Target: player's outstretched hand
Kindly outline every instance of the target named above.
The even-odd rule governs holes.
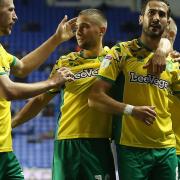
[[[153,106],[135,106],[133,109],[132,114],[135,118],[142,121],[147,125],[149,126],[152,125],[156,118],[156,116],[155,107]]]
[[[147,63],[143,68],[147,69],[147,73],[150,74],[156,75],[159,76],[166,68],[166,55],[163,51],[159,50],[156,50],[156,51],[153,56]]]
[[[55,34],[56,38],[59,43],[66,41],[70,39],[75,35],[76,27],[76,23],[77,17],[75,18],[71,18],[73,19],[68,20],[68,16],[66,14],[65,16],[62,20],[58,26]]]
[[[59,69],[58,69],[56,73],[51,77],[50,77],[49,81],[50,80],[54,87],[60,87],[64,85],[66,81],[67,83],[67,81],[69,82],[74,81],[74,75],[70,70],[69,68],[63,67]]]

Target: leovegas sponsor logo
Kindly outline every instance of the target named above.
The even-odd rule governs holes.
[[[85,78],[89,77],[93,77],[98,75],[98,72],[99,68],[94,69],[90,68],[91,69],[84,69],[81,71],[75,74],[74,73],[74,78],[77,79]]]
[[[130,82],[135,83],[147,84],[151,84],[158,87],[158,88],[163,89],[167,89],[169,84],[167,81],[160,79],[153,75],[147,74],[149,75],[142,76],[144,75],[139,75],[134,72],[130,72],[129,75],[130,73]]]

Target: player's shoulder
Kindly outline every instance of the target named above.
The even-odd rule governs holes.
[[[121,56],[128,54],[130,54],[131,50],[134,49],[136,43],[134,42],[136,41],[134,38],[134,40],[122,42],[120,42],[113,46],[111,50],[113,54],[114,52],[116,55],[116,53],[120,55]]]
[[[72,63],[73,62],[80,58],[80,53],[78,52],[70,52],[70,53],[60,56],[61,57],[57,60],[56,64],[58,65],[65,66],[70,66]]]
[[[1,56],[5,56],[9,54],[1,44],[0,45],[0,54]]]
[[[71,59],[72,60],[76,59],[79,55],[79,52],[70,52],[70,53],[60,56],[59,60],[66,60]]]
[[[13,64],[11,63],[15,63],[13,61],[17,59],[17,58],[12,55],[13,54],[8,53],[4,47],[0,44],[0,61],[4,61],[3,62],[8,64],[8,62],[11,66]]]
[[[124,49],[128,49],[132,47],[136,44],[136,40],[138,39],[134,39],[130,41],[119,42],[117,43],[112,47],[115,49],[122,49],[123,48]]]

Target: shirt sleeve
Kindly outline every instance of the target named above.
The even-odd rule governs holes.
[[[3,65],[2,66],[1,58],[0,61],[0,75],[2,75],[7,74]]]
[[[98,75],[98,78],[102,79],[109,82],[110,83],[114,84],[120,72],[121,71],[124,64],[122,49],[121,44],[117,44],[119,45],[114,46],[108,53],[105,57],[101,64]]]
[[[0,55],[0,75],[1,75],[7,74],[8,76],[10,69],[10,67],[15,65],[16,63],[16,57],[8,53],[6,53],[4,57],[4,60]]]
[[[57,71],[59,69],[62,67],[62,60],[60,57],[60,59],[56,61],[56,63],[53,68],[49,76],[49,78],[53,76]],[[51,94],[56,94],[60,92],[60,89],[58,88],[54,88],[50,90],[47,92]]]
[[[12,56],[12,59],[10,61],[10,65],[11,67],[16,65],[17,61],[17,58],[14,56]]]

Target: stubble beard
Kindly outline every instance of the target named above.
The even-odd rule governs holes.
[[[162,28],[159,32],[154,32],[150,30],[148,29],[150,28],[143,28],[143,31],[145,35],[151,38],[161,38],[162,35],[164,31]]]

